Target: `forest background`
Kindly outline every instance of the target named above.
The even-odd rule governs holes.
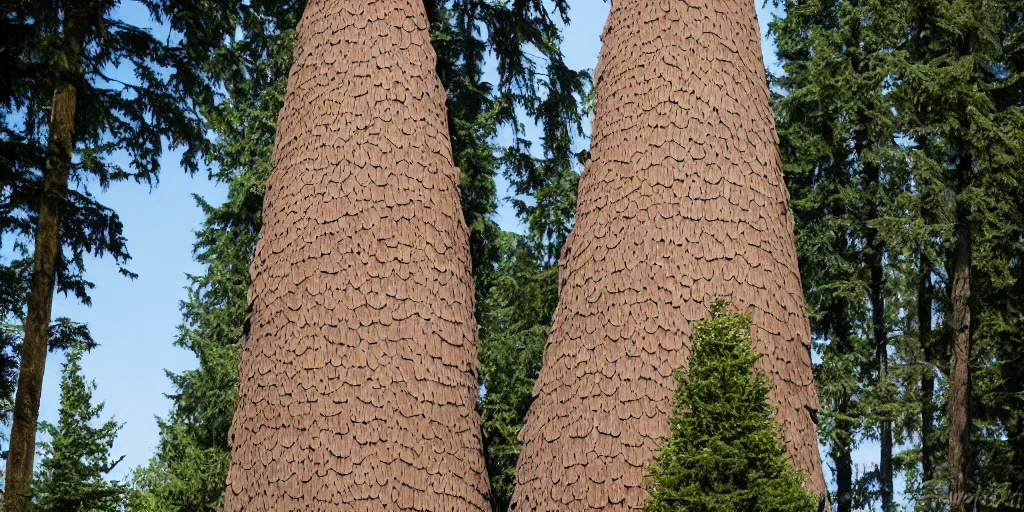
[[[124,231],[132,256],[129,268],[140,276],[134,282],[121,275],[119,265],[109,259],[86,259],[87,278],[95,283],[91,307],[82,306],[74,297],[57,296],[52,318],[67,317],[88,324],[99,347],[84,357],[82,364],[86,375],[97,380],[96,400],[106,402],[104,417],[111,415],[124,424],[112,453],[126,457],[110,476],[125,479],[132,469],[148,464],[158,445],[160,430],[156,417],[168,419],[173,402],[165,396],[176,391],[166,372],[183,376],[198,363],[190,352],[172,344],[181,337],[182,304],[196,297],[188,295],[189,286],[195,283],[192,277],[206,274],[206,267],[195,260],[193,250],[197,231],[229,194],[222,169],[202,169],[191,177],[179,167],[180,153],[163,154],[161,182],[147,193],[145,186],[117,183],[98,195],[98,199],[118,213],[124,224]],[[562,32],[561,50],[569,70],[589,70],[594,68],[608,4],[592,0],[568,1],[571,22]],[[523,222],[524,216],[536,213],[499,172],[496,178],[498,205],[490,220],[501,230],[529,236],[537,226]],[[54,422],[57,411],[61,356],[56,355],[48,359],[40,419]],[[124,1],[110,17],[151,28],[157,37],[167,29],[149,24],[148,14],[141,5]],[[854,466],[859,473],[871,471],[878,461],[879,446],[867,436],[862,439],[853,452]],[[766,27],[775,13],[770,5],[758,5],[763,41],[764,60],[770,72],[778,72],[776,52]],[[521,136],[533,142],[535,155],[540,156],[542,129],[527,122]],[[498,82],[494,58],[485,59],[483,81]],[[514,135],[507,127],[501,128],[493,142],[499,146],[507,145]],[[588,145],[585,134],[572,140],[572,151],[586,150]],[[899,472],[894,488],[902,502],[903,472]],[[509,303],[484,305],[490,312],[514,306]],[[543,265],[551,265],[551,254],[542,257]],[[118,79],[120,70],[108,70],[109,74]],[[197,205],[194,195],[202,198],[206,206]],[[574,171],[579,172],[579,162],[571,162]],[[586,132],[590,121],[584,120],[582,126]],[[831,477],[826,463],[826,480]]]

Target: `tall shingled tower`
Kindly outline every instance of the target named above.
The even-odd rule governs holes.
[[[789,455],[797,468],[807,472],[809,488],[824,492],[813,414],[819,404],[812,380],[810,333],[797,266],[793,220],[783,179],[761,50],[754,0],[612,0],[596,74],[596,111],[592,129],[591,158],[580,180],[576,224],[561,254],[559,303],[525,427],[513,502],[517,511],[640,510],[648,494],[645,487],[646,466],[667,434],[676,369],[684,368],[691,349],[691,321],[708,316],[712,298],[722,298],[753,315],[752,346],[762,356],[757,366],[769,375],[775,387],[770,397],[782,426]]]
[[[232,449],[224,508],[226,512],[345,510],[489,511],[479,418],[475,408],[477,393],[477,335],[467,230],[460,207],[459,172],[452,160],[444,92],[438,79],[422,0],[310,0],[298,26],[291,69],[264,204],[264,223],[251,269],[249,333],[242,347],[238,406],[230,433]]]

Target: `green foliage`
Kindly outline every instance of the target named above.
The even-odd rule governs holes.
[[[944,399],[949,360],[952,251],[958,217],[972,235],[972,302],[974,343],[971,366],[972,490],[978,510],[998,509],[1008,496],[1024,491],[1024,482],[1012,468],[1024,463],[1020,410],[1021,311],[1011,296],[1019,296],[1022,215],[1021,132],[1021,42],[1022,4],[1018,1],[851,0],[833,1],[784,1],[785,17],[771,22],[783,72],[772,77],[782,154],[794,212],[802,278],[821,363],[816,366],[816,381],[823,406],[820,432],[836,475],[838,512],[867,506],[882,493],[882,468],[854,479],[850,452],[864,440],[879,440],[888,424],[896,445],[907,449],[893,455],[893,470],[906,474],[907,492],[920,510],[942,506],[946,491]]]
[[[884,506],[893,499],[894,467],[893,441],[899,445],[916,420],[916,404],[907,394],[920,374],[898,364],[912,349],[908,338],[894,335],[902,330],[899,312],[911,306],[905,303],[909,263],[941,227],[921,222],[913,210],[917,200],[906,156],[900,144],[900,121],[892,93],[894,76],[899,70],[905,38],[905,1],[884,2],[849,0],[835,2],[814,0],[806,2],[785,2],[786,16],[773,21],[769,27],[776,40],[783,73],[772,77],[780,143],[796,224],[796,239],[805,295],[821,361],[814,371],[823,406],[820,436],[834,462],[837,485],[835,500],[840,512],[863,506],[877,495]],[[853,476],[852,451],[864,437],[882,441],[881,464],[859,482]]]
[[[137,471],[129,510],[164,510],[217,511],[222,501],[230,454],[228,435],[237,397],[239,348],[238,341],[242,337],[246,311],[249,268],[261,223],[264,186],[271,170],[270,157],[292,57],[292,41],[302,6],[287,2],[259,2],[244,8],[238,16],[242,31],[253,36],[224,45],[208,63],[210,77],[217,77],[225,95],[205,111],[205,118],[217,136],[209,155],[217,165],[210,171],[213,178],[228,185],[228,200],[217,206],[195,197],[206,217],[194,247],[195,259],[206,267],[206,273],[190,276],[189,296],[181,305],[183,319],[175,344],[197,355],[198,367],[178,374],[168,374],[176,391],[169,416],[159,420],[160,444],[149,466]]]
[[[939,2],[922,0],[913,3],[907,18],[915,36],[909,45],[903,96],[909,132],[916,143],[911,149],[914,160],[929,172],[928,178],[970,234],[972,280],[971,297],[973,342],[970,365],[970,420],[968,504],[978,510],[1002,510],[1024,495],[1024,479],[1020,471],[1024,458],[1020,410],[1022,405],[1023,319],[1020,308],[1022,238],[1018,227],[1024,216],[1021,199],[1024,192],[1024,145],[1024,109],[1021,92],[1021,29],[1022,5],[1019,1]]]
[[[529,226],[532,243],[545,246],[545,254],[552,262],[567,235],[574,213],[577,174],[573,168],[573,141],[582,134],[582,99],[587,93],[590,82],[589,72],[571,70],[563,62],[559,22],[568,23],[567,2],[559,0],[549,7],[540,2],[516,2],[455,0],[448,2],[425,2],[432,29],[432,43],[438,55],[437,72],[448,93],[449,128],[456,165],[462,170],[462,202],[466,221],[471,230],[471,251],[478,304],[484,301],[491,284],[489,279],[499,262],[500,230],[492,218],[498,201],[494,179],[500,167],[518,197],[510,198],[518,214]],[[525,137],[526,124],[538,124],[542,131],[540,157],[534,154],[532,141]],[[493,59],[498,71],[498,84],[482,81],[486,59]],[[510,128],[513,136],[508,147],[495,143],[500,128]],[[533,199],[525,202],[522,195]]]
[[[70,83],[77,89],[69,189],[57,193],[63,200],[60,217],[55,289],[53,293],[71,294],[88,306],[93,285],[85,276],[87,257],[111,256],[124,276],[137,277],[125,266],[130,259],[120,217],[93,195],[98,190],[106,190],[112,183],[129,180],[154,186],[160,167],[160,159],[165,149],[184,148],[182,166],[191,172],[197,168],[204,137],[192,103],[182,93],[186,85],[174,71],[187,64],[171,41],[114,16],[120,1],[15,0],[4,4],[1,24],[4,33],[2,70],[4,77],[0,81],[0,250],[0,321],[4,326],[0,335],[0,424],[10,422],[25,321],[34,237],[37,230],[52,101],[57,83]],[[60,317],[50,323],[50,350],[91,343],[85,326]],[[82,28],[82,52],[78,58],[69,46],[67,32],[71,18]]]
[[[772,419],[775,412],[766,401],[771,386],[766,376],[752,369],[758,357],[750,347],[749,334],[751,320],[749,315],[727,312],[725,302],[717,301],[712,305],[710,318],[695,323],[693,334],[694,349],[689,361],[689,373],[676,372],[679,385],[674,397],[674,412],[669,421],[671,433],[649,468],[653,486],[646,508],[648,512],[689,511],[754,512],[810,512],[817,509],[818,499],[802,487],[804,476],[789,465],[779,431]]]
[[[123,459],[111,457],[110,452],[121,425],[112,419],[94,427],[103,410],[103,403],[92,405],[92,395],[96,385],[83,377],[80,361],[86,349],[78,344],[71,349],[63,366],[58,420],[57,424],[42,422],[39,428],[49,439],[41,444],[42,456],[31,492],[32,498],[32,509],[41,512],[119,512],[128,489],[125,485],[107,479],[107,474]]]
[[[113,257],[125,275],[135,276],[122,265],[130,259],[118,214],[99,203],[91,193],[97,187],[104,191],[111,183],[129,180],[150,185],[156,184],[163,150],[184,147],[181,165],[190,172],[198,168],[204,137],[193,105],[183,93],[185,87],[178,74],[165,72],[167,67],[186,64],[176,57],[178,50],[147,30],[112,17],[119,0],[91,0],[85,3],[48,0],[39,2],[16,2],[4,20],[20,37],[6,49],[19,64],[8,78],[10,93],[3,103],[3,151],[0,157],[0,191],[4,199],[0,228],[16,242],[15,253],[27,258],[24,249],[34,232],[41,187],[45,144],[48,133],[48,113],[56,81],[67,80],[77,87],[77,111],[74,130],[75,144],[70,183],[62,213],[61,230],[63,248],[58,263],[58,292],[71,293],[87,304],[92,283],[84,278],[86,255]],[[81,62],[69,62],[62,35],[69,10],[77,12],[87,20]]]
[[[532,401],[533,384],[539,373],[551,318],[558,299],[556,268],[542,265],[527,237],[505,232],[498,241],[501,257],[491,288],[486,292],[486,302],[480,305],[481,321],[480,373],[483,390],[480,407],[487,468],[491,483],[491,504],[494,511],[508,510],[515,482],[515,470],[520,451],[518,435],[524,424],[526,414]]]

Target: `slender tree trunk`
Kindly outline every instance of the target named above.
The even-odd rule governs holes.
[[[935,477],[934,457],[935,449],[933,440],[936,408],[934,401],[934,371],[929,367],[925,367],[921,379],[921,439],[922,483],[930,481]],[[919,342],[921,346],[925,362],[935,364],[935,358],[932,337],[932,314],[933,302],[931,278],[932,270],[931,264],[926,255],[922,254],[920,264],[921,277],[918,292],[918,322]]]
[[[835,466],[836,493],[835,498],[836,512],[853,512],[853,462],[852,457],[853,443],[855,439],[854,422],[849,420],[851,393],[844,388],[835,399],[833,406],[838,416],[834,427],[835,431],[829,454]],[[847,317],[848,305],[845,301],[837,301],[830,306],[831,341],[830,348],[837,355],[849,354],[853,349],[850,338],[851,330]]]
[[[29,503],[25,496],[32,479],[39,407],[48,348],[49,329],[56,275],[56,263],[62,247],[60,232],[61,209],[66,198],[74,144],[74,126],[77,98],[76,87],[64,76],[59,76],[55,87],[49,123],[49,133],[43,177],[43,186],[35,238],[32,273],[13,418],[11,427],[10,448],[6,469],[3,512],[25,512]],[[80,59],[84,28],[75,22],[73,14],[65,13],[64,37],[70,63]]]
[[[873,337],[875,341],[875,353],[879,386],[888,386],[888,342],[884,293],[885,282],[881,248],[877,243],[877,232],[869,236],[869,265],[871,269],[871,281],[870,300],[872,311]],[[891,512],[893,508],[893,445],[892,422],[884,417],[880,422],[880,434],[879,482],[883,512]]]
[[[792,216],[782,175],[753,0],[724,0],[713,3],[613,0],[596,73],[596,109],[590,155],[579,185],[576,223],[561,253],[559,302],[525,427],[513,501],[514,510],[622,511],[642,509],[647,496],[646,467],[667,434],[675,381],[671,372],[685,367],[691,349],[690,322],[707,316],[711,299],[720,298],[753,315],[752,347],[761,354],[757,367],[773,379],[772,401],[792,464],[808,474],[807,488],[824,493],[814,416],[818,406],[810,359],[810,332],[797,265]]]
[[[460,172],[453,164],[443,89],[437,77],[426,14],[421,0],[314,0],[307,3],[296,32],[295,49],[273,155],[274,170],[267,183],[260,236],[251,269],[249,332],[242,346],[238,403],[230,433],[231,453],[223,511],[394,510],[487,512],[487,480],[483,457],[477,398],[477,337],[468,232],[460,204]]]
[[[839,438],[833,443],[831,454],[835,465],[836,495],[836,512],[853,512],[853,465],[852,456],[853,436],[852,425],[847,421],[841,421],[836,427],[839,431],[835,437]],[[849,413],[849,395],[841,396],[837,409],[840,414],[845,415]]]
[[[888,328],[886,316],[885,299],[884,246],[880,240],[878,230],[870,226],[870,222],[879,218],[880,214],[877,199],[869,198],[870,203],[864,223],[868,231],[866,243],[865,261],[870,272],[869,292],[869,300],[871,308],[872,328],[878,379],[876,385],[879,387],[888,386]],[[892,424],[887,418],[882,418],[879,426],[880,450],[878,479],[883,512],[891,512],[893,508],[893,447]],[[871,143],[868,137],[865,126],[869,121],[862,111],[858,116],[859,127],[854,134],[854,147],[863,165],[866,191],[882,187],[879,166],[865,161],[864,154]],[[860,67],[860,61],[854,61],[854,67]]]
[[[972,239],[968,208],[962,204],[957,206],[955,225],[955,236],[952,265],[952,291],[951,295],[952,313],[951,325],[953,333],[951,365],[947,403],[948,429],[949,502],[951,512],[964,512],[966,502],[969,435],[969,413],[970,381],[969,366],[972,342],[970,297],[971,293]]]

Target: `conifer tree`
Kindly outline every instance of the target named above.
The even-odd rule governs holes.
[[[780,94],[776,103],[788,182],[792,185],[804,282],[823,356],[819,384],[826,402],[824,433],[836,466],[838,510],[867,505],[851,475],[848,442],[882,437],[882,465],[860,484],[876,482],[883,508],[893,507],[891,478],[894,471],[906,472],[909,493],[923,509],[948,506],[998,507],[1009,502],[1013,456],[1011,439],[1014,372],[1002,361],[1018,361],[1014,332],[1018,310],[1004,299],[1017,287],[1020,236],[1006,231],[1020,216],[1020,129],[1019,56],[1020,4],[1012,2],[786,2],[786,17],[773,23],[785,73],[774,80]],[[877,321],[877,271],[872,246],[881,247],[886,315]],[[883,380],[877,328],[888,325],[890,377]],[[886,467],[885,423],[891,423],[893,444],[910,446]],[[844,324],[865,335],[869,345],[847,343],[841,333]],[[865,170],[877,165],[880,181]]]
[[[110,452],[121,425],[112,419],[96,425],[103,411],[104,403],[92,404],[95,383],[86,380],[82,373],[81,360],[86,348],[77,344],[67,353],[67,361],[63,364],[58,419],[56,424],[42,422],[39,427],[49,439],[42,443],[42,456],[32,489],[32,509],[41,512],[120,512],[127,490],[127,485],[109,479],[108,475],[124,457],[113,457]]]
[[[669,421],[671,433],[649,468],[653,487],[645,508],[649,512],[814,512],[819,500],[803,487],[804,476],[788,463],[778,427],[771,421],[775,411],[767,402],[771,384],[764,374],[753,369],[758,356],[750,347],[751,316],[727,311],[727,304],[716,300],[711,306],[710,317],[696,322],[693,331],[694,346],[687,371],[676,371],[678,386],[673,399],[673,413]]]
[[[5,141],[5,165],[2,183],[7,199],[3,229],[24,234],[25,259],[31,259],[30,281],[25,298],[24,328],[5,482],[4,511],[23,511],[25,504],[24,495],[32,476],[39,402],[51,323],[52,298],[56,291],[70,292],[87,304],[91,283],[83,277],[85,254],[111,255],[120,266],[129,259],[118,216],[97,202],[89,189],[106,188],[112,182],[130,180],[153,185],[166,140],[173,147],[190,141],[181,164],[194,171],[204,138],[183,91],[186,85],[178,74],[166,74],[162,69],[184,63],[172,48],[143,29],[110,17],[117,0],[15,2],[4,12],[5,24],[14,25],[17,44],[5,48],[19,62],[5,84],[4,127],[19,126],[12,137],[10,128]],[[120,66],[135,76],[125,81],[107,73]],[[110,157],[116,150],[126,153],[128,164],[120,167]],[[122,274],[135,276],[122,266]]]
[[[532,399],[531,391],[540,367],[551,316],[557,303],[557,269],[552,265],[545,265],[530,237],[504,231],[498,242],[501,257],[485,301],[479,308],[481,312],[481,335],[480,368],[482,388],[480,407],[488,473],[491,483],[491,508],[497,512],[508,510],[515,482],[515,469],[520,451],[519,434]]]
[[[995,110],[999,113],[1000,129],[1008,135],[1004,140],[1015,143],[1006,147],[1014,157],[988,178],[986,187],[991,213],[982,217],[978,256],[979,264],[977,293],[980,302],[976,339],[981,359],[993,362],[982,366],[973,377],[984,422],[977,431],[976,480],[983,491],[977,494],[993,508],[1024,507],[1024,439],[1024,308],[1020,300],[1024,293],[1024,242],[1019,226],[1024,225],[1024,167],[1021,163],[1021,144],[1024,140],[1024,30],[1024,2],[1016,0],[1001,4],[1002,10],[996,13],[1002,20],[999,34],[1001,73],[992,90]]]
[[[1018,43],[1021,19],[1020,5],[1014,2],[922,1],[912,2],[908,22],[912,38],[903,77],[902,111],[912,140],[911,153],[921,169],[929,169],[945,200],[951,227],[945,244],[946,280],[944,293],[943,330],[949,346],[948,363],[941,365],[949,379],[946,400],[946,468],[949,510],[959,511],[977,507],[996,507],[1006,495],[1005,484],[1015,478],[1005,461],[1014,457],[1002,439],[1014,416],[998,411],[1015,379],[1002,380],[1003,362],[1019,358],[1010,347],[1020,346],[1008,329],[1016,310],[1001,298],[1017,285],[1020,235],[1004,230],[1021,216],[1019,208],[1022,115],[1018,81],[1020,72]]]
[[[777,43],[783,73],[772,77],[777,94],[774,103],[787,182],[791,190],[803,284],[822,361],[816,368],[817,384],[824,402],[822,437],[833,463],[836,486],[834,501],[839,512],[848,512],[877,497],[883,511],[895,510],[894,484],[900,458],[893,448],[904,440],[913,403],[907,395],[906,367],[898,363],[909,350],[900,315],[903,300],[916,294],[905,285],[914,268],[905,262],[936,232],[934,225],[914,222],[910,205],[915,204],[910,168],[899,140],[901,126],[892,93],[892,77],[899,72],[906,40],[905,2],[839,1],[783,2],[786,14],[769,25]],[[866,437],[879,440],[878,467],[859,482],[854,477],[852,450]],[[869,487],[876,489],[871,496],[859,491]]]

